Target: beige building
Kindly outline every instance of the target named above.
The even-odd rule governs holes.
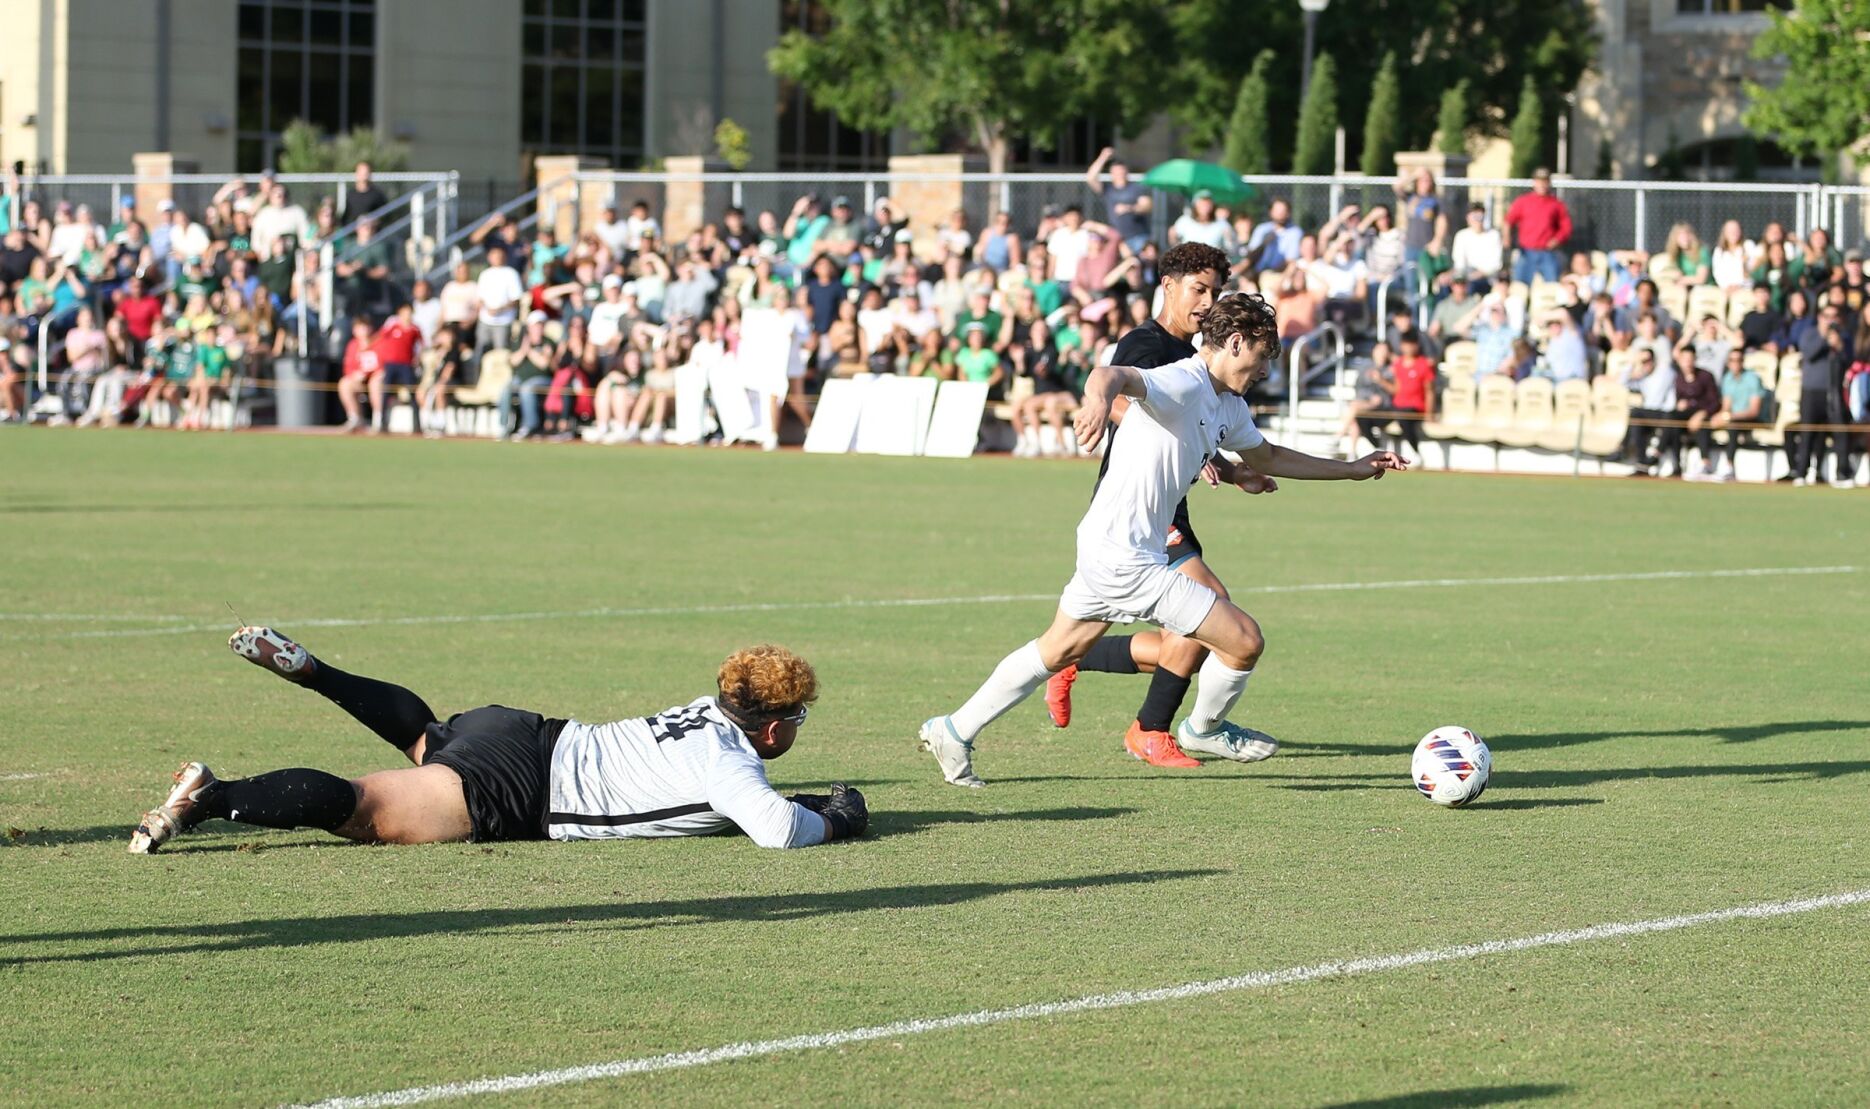
[[[664,155],[703,152],[718,118],[733,118],[749,131],[756,164],[773,166],[782,153],[778,87],[764,60],[779,34],[783,0],[5,0],[6,32],[0,36],[0,163],[21,161],[49,173],[128,173],[134,151],[173,151],[205,172],[254,171],[272,163],[281,129],[293,118],[308,118],[330,132],[366,124],[409,144],[413,169],[455,169],[466,177],[518,181],[535,153],[575,153],[629,169]]]
[[[1769,24],[1764,8],[1784,5],[1771,0],[1594,0],[1601,45],[1599,57],[1577,91],[1569,139],[1569,170],[1583,177],[1596,174],[1606,142],[1614,177],[1641,178],[1658,176],[1658,164],[1674,147],[1689,178],[1719,179],[1732,176],[1738,141],[1747,132],[1741,121],[1746,104],[1742,80],[1771,84],[1779,77],[1780,63],[1754,60],[1750,54],[1755,39]],[[1801,165],[1768,140],[1755,142],[1761,179],[1816,179],[1819,167],[1809,160]]]

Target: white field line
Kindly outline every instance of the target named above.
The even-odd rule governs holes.
[[[199,619],[195,617],[175,615],[95,614],[69,613],[0,613],[0,621],[79,622],[166,622]]]
[[[51,776],[47,773],[27,772],[0,774],[0,782],[10,782],[42,779]]]
[[[1057,600],[1057,593],[917,598],[849,599],[791,602],[753,602],[690,606],[629,608],[601,607],[572,610],[369,618],[325,618],[281,619],[277,625],[288,631],[311,628],[467,624],[562,619],[579,619],[933,607]],[[1857,566],[1815,566],[1473,578],[1450,578],[1255,586],[1230,590],[1234,596],[1434,588],[1552,585],[1694,579],[1746,578],[1857,573]],[[231,621],[218,623],[71,632],[49,637],[59,639],[120,638],[188,634],[231,629]]]
[[[488,1094],[503,1093],[709,1065],[725,1062],[1016,1021],[1037,1019],[1361,975],[1528,950],[1652,934],[1744,919],[1766,919],[1870,902],[1870,889],[1626,923],[1610,923],[1516,938],[1265,971],[1148,990],[1119,992],[823,1033],[817,1033],[559,1069],[330,1099],[312,1104],[311,1109],[374,1109]]]

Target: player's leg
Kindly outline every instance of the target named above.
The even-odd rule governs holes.
[[[1194,708],[1177,730],[1177,738],[1183,748],[1243,762],[1256,762],[1271,756],[1277,749],[1277,740],[1263,732],[1231,723],[1227,718],[1240,699],[1265,647],[1261,628],[1251,616],[1227,599],[1218,600],[1196,629],[1193,637],[1211,649],[1200,669],[1200,680]]]
[[[461,778],[451,769],[441,765],[380,772],[353,781],[319,770],[304,768],[278,770],[244,779],[221,781],[202,763],[189,763],[175,774],[175,785],[163,806],[146,813],[130,839],[130,853],[152,854],[172,838],[213,818],[274,829],[316,828],[359,842],[410,844],[460,841],[470,837],[472,826]]]
[[[931,718],[923,723],[919,736],[922,746],[936,756],[946,779],[953,784],[975,787],[985,784],[972,772],[971,755],[974,739],[989,724],[1037,690],[1056,671],[1077,661],[1110,626],[1089,611],[1097,605],[1075,575],[1047,632],[1007,655],[973,696],[951,715]]]
[[[426,729],[438,719],[421,697],[399,685],[347,673],[314,657],[297,643],[268,627],[244,627],[230,637],[229,646],[236,654],[291,682],[314,690],[341,708],[419,765],[427,753]]]

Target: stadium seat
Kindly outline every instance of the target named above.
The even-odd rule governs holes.
[[[1682,287],[1672,284],[1659,288],[1658,303],[1677,323],[1687,327],[1688,291]]]
[[[1780,357],[1773,352],[1764,350],[1757,350],[1746,353],[1744,367],[1755,372],[1764,387],[1770,391],[1774,389],[1779,375]]]
[[[1683,320],[1684,326],[1698,327],[1701,319],[1710,315],[1725,320],[1727,313],[1727,296],[1725,291],[1717,286],[1704,285],[1694,287],[1689,291],[1687,305],[1687,315]]]
[[[1604,250],[1592,250],[1590,254],[1590,260],[1593,275],[1601,281],[1608,279],[1609,269],[1609,256]]]
[[[1779,375],[1782,379],[1788,372],[1799,372],[1802,367],[1801,355],[1795,349],[1782,355],[1779,362]]]
[[[1508,285],[1505,295],[1505,299],[1509,305],[1517,305],[1523,319],[1524,310],[1530,299],[1530,286],[1523,282],[1513,281]]]
[[[1802,383],[1802,370],[1797,364],[1789,362],[1797,355],[1788,355],[1788,361],[1781,364],[1778,382],[1772,395],[1776,409],[1771,428],[1753,432],[1752,437],[1756,446],[1771,449],[1784,446],[1787,440],[1787,428],[1798,421],[1800,394]]]
[[[501,391],[512,378],[510,355],[506,351],[496,348],[484,352],[480,361],[478,377],[474,385],[458,389],[451,399],[450,408],[451,416],[458,409],[470,410],[473,434],[492,434],[491,426],[487,432],[480,430],[484,413],[490,426],[493,421],[493,408],[497,404]]]
[[[1605,353],[1602,373],[1599,379],[1607,378],[1620,383],[1635,362],[1635,354],[1634,350],[1625,350],[1612,350]]]
[[[1622,451],[1628,429],[1630,406],[1629,393],[1613,383],[1610,388],[1594,388],[1590,420],[1586,427],[1580,447],[1582,453],[1599,457],[1614,456]]]
[[[1444,351],[1440,369],[1444,378],[1451,382],[1463,378],[1472,380],[1477,359],[1477,344],[1471,340],[1459,340],[1448,344]]]
[[[1751,294],[1744,289],[1729,297],[1726,319],[1728,326],[1738,328],[1752,308],[1752,301]]]
[[[1660,286],[1673,286],[1674,281],[1682,276],[1680,269],[1667,252],[1650,255],[1646,268],[1646,275]]]
[[[1553,452],[1569,452],[1579,445],[1581,433],[1591,422],[1593,402],[1593,391],[1589,383],[1579,380],[1570,380],[1556,384],[1553,393],[1553,409],[1550,423],[1533,445]]]
[[[1510,428],[1515,421],[1516,385],[1512,378],[1499,374],[1489,374],[1480,380],[1477,396],[1475,420],[1470,424],[1456,432],[1460,438],[1475,443],[1497,443],[1501,431]]]
[[[1022,375],[1013,378],[1008,385],[1006,400],[989,405],[986,413],[994,418],[1005,421],[1011,421],[1015,407],[1022,401],[1034,396],[1034,383],[1030,377]]]
[[[1531,447],[1551,428],[1554,410],[1554,384],[1550,379],[1542,377],[1529,377],[1516,385],[1514,417],[1512,424],[1498,432],[1497,439],[1503,445],[1517,447]]]
[[[1432,439],[1449,439],[1459,437],[1462,429],[1472,424],[1475,418],[1477,389],[1470,371],[1456,375],[1450,375],[1446,386],[1440,394],[1436,418],[1425,421],[1421,428],[1422,434]]]
[[[1531,325],[1545,318],[1554,311],[1561,310],[1560,294],[1563,287],[1556,283],[1538,282],[1531,287],[1527,310],[1528,329],[1531,330]]]

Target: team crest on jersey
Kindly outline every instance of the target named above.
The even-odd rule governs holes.
[[[1167,536],[1167,546],[1174,546],[1183,542],[1182,534],[1178,528],[1172,526]]]

